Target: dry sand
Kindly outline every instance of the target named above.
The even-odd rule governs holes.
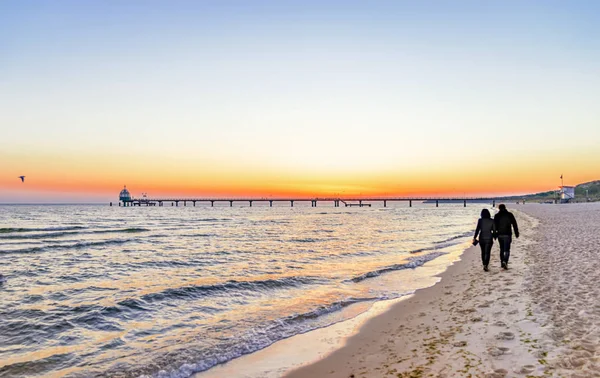
[[[387,312],[368,321],[355,336],[348,339],[346,345],[323,359],[289,373],[285,378],[353,377],[600,377],[600,205],[592,204],[574,205],[530,205],[513,206],[521,231],[521,237],[513,241],[509,271],[500,269],[497,242],[492,251],[491,272],[484,272],[481,265],[479,248],[470,248],[463,254],[462,261],[452,266],[443,274],[440,283],[417,292],[415,296],[394,306]]]
[[[547,314],[542,324],[545,330],[544,337],[552,343],[555,348],[544,361],[555,376],[566,377],[600,377],[600,204],[565,204],[563,205],[530,205],[525,207],[525,211],[541,220],[538,230],[533,239],[535,247],[530,256],[532,271],[532,278],[527,286],[532,296],[534,313]]]

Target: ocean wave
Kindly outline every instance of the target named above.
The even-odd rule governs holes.
[[[306,237],[308,238],[293,238],[289,240],[290,242],[299,243],[311,243],[318,242],[322,241],[322,239],[314,238]]]
[[[314,310],[304,313],[291,315],[280,320],[286,323],[290,323],[301,322],[310,319],[315,319],[321,316],[329,314],[340,310],[351,305],[356,303],[380,300],[389,298],[377,297],[371,297],[357,298],[351,297],[344,300],[335,302],[328,305],[319,307]]]
[[[359,276],[352,278],[346,282],[353,282],[357,283],[362,281],[366,279],[376,277],[388,272],[406,269],[413,269],[417,267],[421,266],[427,262],[446,254],[442,252],[436,252],[421,256],[409,258],[407,262],[402,264],[396,264],[388,266],[372,271],[363,274]]]
[[[95,234],[114,233],[131,233],[146,232],[151,230],[144,228],[133,228],[118,229],[98,230],[92,231],[91,233]]]
[[[105,230],[83,231],[70,231],[68,230],[59,232],[55,232],[36,234],[12,234],[0,236],[0,239],[44,239],[57,238],[65,236],[92,234],[124,233],[132,233],[145,232],[150,230],[143,228],[127,228],[125,229],[109,229]]]
[[[215,262],[196,259],[182,259],[180,260],[153,260],[143,261],[129,262],[125,264],[128,268],[137,269],[150,267],[153,268],[162,268],[185,267],[202,267],[216,264]]]
[[[412,254],[442,249],[456,245],[455,241],[465,238],[473,233],[469,231],[458,235],[453,236],[443,240],[438,241],[433,243],[433,246],[426,247],[410,251],[411,255]]]
[[[194,234],[182,234],[177,236],[184,237],[207,237],[216,236],[215,234],[211,233],[198,233]]]
[[[0,228],[0,234],[9,233],[34,232],[47,231],[60,231],[77,230],[86,229],[86,227],[78,226],[70,226],[68,227],[60,227],[38,228]]]
[[[85,305],[70,307],[66,306],[61,308],[60,314],[73,322],[87,325],[91,327],[112,328],[117,325],[112,319],[120,319],[123,314],[148,312],[153,310],[153,306],[158,302],[165,300],[170,301],[176,299],[195,299],[209,295],[245,291],[251,291],[255,292],[290,287],[295,287],[316,282],[317,278],[307,277],[289,277],[287,278],[258,281],[231,281],[221,284],[172,288],[156,293],[147,294],[137,298],[130,298],[124,299],[110,306]],[[300,314],[295,321],[302,319]],[[326,310],[320,309],[320,313]],[[312,315],[306,314],[307,318]],[[295,320],[291,317],[289,321]]]
[[[52,250],[75,249],[79,249],[91,247],[110,245],[117,245],[124,244],[133,241],[137,239],[115,239],[111,240],[100,241],[86,242],[80,242],[66,245],[62,244],[44,246],[12,250],[0,251],[0,254],[24,254],[40,252],[44,252]]]
[[[447,243],[458,239],[464,238],[468,236],[473,234],[473,232],[472,231],[468,231],[457,235],[455,235],[446,239],[439,241],[435,242],[436,245]]]
[[[147,294],[140,298],[147,302],[151,302],[174,299],[198,298],[210,295],[226,294],[233,292],[262,292],[270,290],[301,286],[316,283],[322,280],[313,277],[288,277],[284,278],[252,281],[228,281],[220,284],[187,286],[167,289],[162,292]]]

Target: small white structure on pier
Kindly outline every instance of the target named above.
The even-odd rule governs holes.
[[[574,199],[575,197],[575,186],[561,186],[560,189],[560,199],[561,203],[567,203]]]

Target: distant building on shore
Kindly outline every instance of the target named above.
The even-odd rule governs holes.
[[[568,203],[572,201],[575,197],[575,186],[561,186],[560,195],[560,202],[563,203]]]

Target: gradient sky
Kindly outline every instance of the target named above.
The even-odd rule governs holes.
[[[0,3],[0,202],[115,201],[124,183],[133,193],[234,196],[393,195],[476,195],[515,194],[556,189],[563,173],[568,185],[600,178],[600,3],[595,1],[329,1],[6,1]]]

